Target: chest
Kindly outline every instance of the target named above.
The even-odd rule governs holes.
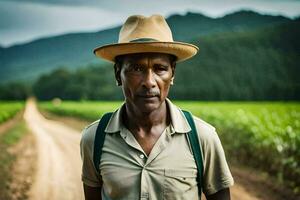
[[[146,155],[149,156],[152,149],[159,139],[162,133],[150,134],[145,135],[144,133],[142,137],[141,134],[136,133],[138,134],[134,134],[134,138],[135,138],[137,142],[143,150]]]
[[[128,199],[135,198],[141,194],[148,195],[155,195],[150,199],[164,199],[166,195],[175,195],[173,199],[181,199],[184,195],[188,195],[185,199],[196,199],[192,197],[198,193],[196,180],[197,170],[193,155],[190,150],[189,145],[184,134],[179,134],[172,136],[163,135],[152,144],[151,154],[144,155],[144,150],[134,137],[126,134],[120,134],[118,135],[107,135],[103,148],[102,156],[100,164],[100,170],[103,182],[103,187],[106,194],[109,198]],[[141,145],[144,142],[140,141]],[[183,192],[190,191],[190,193]]]

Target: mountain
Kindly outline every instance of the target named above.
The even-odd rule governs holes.
[[[173,87],[170,96],[176,99],[220,100],[300,100],[300,81],[299,77],[300,71],[300,21],[289,22],[265,27],[250,31],[240,32],[227,32],[219,33],[197,38],[191,42],[200,47],[200,52],[193,58],[183,63],[179,63],[176,69],[175,85]]]
[[[83,66],[89,63],[97,62],[100,63],[93,55],[92,49],[99,45],[116,41],[119,28],[114,28],[94,33],[85,33],[69,34],[53,37],[36,40],[27,44],[19,45],[3,49],[0,55],[0,78],[2,82],[12,80],[17,80],[19,79],[24,80],[28,79],[31,80],[42,73],[48,72],[58,67],[66,66],[72,68]]]
[[[186,15],[175,15],[168,17],[167,21],[171,28],[174,34],[174,39],[181,41],[189,41],[194,38],[205,35],[216,33],[226,32],[231,31],[244,31],[251,30],[257,28],[281,23],[290,21],[290,19],[280,16],[262,15],[252,11],[244,11],[246,10],[233,13],[220,18],[213,19],[200,14],[188,12]]]
[[[63,66],[70,69],[74,69],[91,64],[103,65],[105,62],[98,59],[93,55],[92,50],[96,47],[105,44],[116,42],[118,39],[118,34],[121,26],[93,33],[80,33],[68,34],[52,37],[40,39],[26,44],[18,45],[6,48],[0,48],[0,83],[16,80],[22,80],[28,82],[32,82],[41,74],[52,71],[52,70]],[[213,34],[232,31],[236,32],[252,30],[258,28],[292,21],[291,19],[280,16],[273,16],[263,15],[250,11],[242,11],[233,13],[220,18],[213,19],[197,13],[187,13],[184,15],[172,15],[167,20],[173,32],[174,40],[189,42],[195,38],[199,38]]]
[[[186,62],[178,63],[176,67],[175,78],[174,84],[171,88],[169,98],[179,100],[252,100],[300,100],[300,78],[299,80],[300,69],[299,65],[300,61],[300,21],[293,21],[259,28],[250,31],[231,31],[212,34],[195,38],[191,42],[200,47],[200,52],[194,57]],[[114,71],[111,65],[107,65],[101,67],[97,66],[81,68],[73,72],[63,69],[56,70],[46,75],[40,77],[33,87],[34,94],[41,100],[50,100],[56,97],[63,99],[82,100],[80,99],[105,100],[111,100],[122,99],[122,93],[119,87],[115,86]]]

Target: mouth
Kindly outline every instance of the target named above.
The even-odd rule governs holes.
[[[156,98],[159,96],[156,94],[141,94],[143,95],[138,95],[139,98],[146,99],[150,99],[148,100]]]
[[[158,96],[155,95],[139,95],[140,98],[154,98]]]

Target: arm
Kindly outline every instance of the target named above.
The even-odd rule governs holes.
[[[101,177],[101,176],[96,170],[94,166],[93,159],[93,153],[94,141],[94,137],[96,137],[92,134],[96,131],[90,128],[85,128],[82,133],[82,138],[80,142],[80,152],[82,160],[82,177],[83,185],[85,200],[102,200],[101,194],[102,190],[103,183]]]
[[[214,194],[206,196],[207,200],[228,200],[232,199],[230,197],[230,192],[229,188],[227,188],[222,190],[221,190],[217,192]]]
[[[215,130],[205,131],[202,130],[202,146],[204,150],[203,153],[203,183],[202,188],[207,200],[230,200],[230,188],[234,183],[234,181],[230,171],[226,160],[224,151],[220,140]]]
[[[102,187],[92,187],[88,186],[85,184],[83,184],[84,192],[85,200],[102,200],[101,193]]]

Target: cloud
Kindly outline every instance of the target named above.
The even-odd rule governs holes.
[[[104,10],[100,8],[93,8],[82,6],[72,7],[60,5],[47,5],[30,3],[8,2],[0,2],[0,43],[5,46],[9,45],[13,42],[19,42],[31,40],[47,35],[55,35],[70,32],[95,31],[107,27],[115,26],[120,24],[122,19],[121,15],[117,13]]]
[[[150,15],[160,13],[166,17],[172,14],[177,13],[182,14],[188,11],[199,12],[212,17],[219,17],[231,12],[241,9],[252,9],[264,13],[279,14],[291,17],[299,16],[300,12],[300,1],[292,0],[281,1],[279,0],[203,0],[158,0],[154,2],[147,0],[111,0],[107,1],[101,0],[0,0],[0,45],[8,46],[16,43],[29,41],[41,37],[73,32],[94,31],[99,30],[113,26],[120,25],[129,15],[136,14]]]

